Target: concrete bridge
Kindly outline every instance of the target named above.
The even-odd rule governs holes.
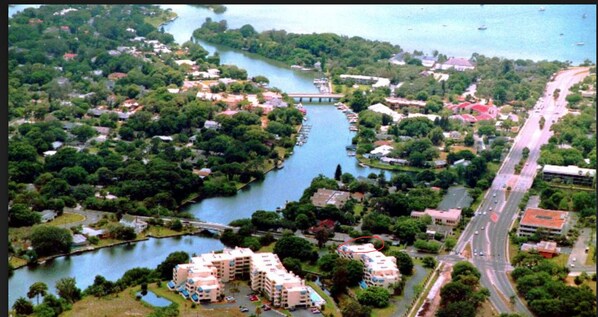
[[[303,99],[308,99],[310,103],[311,102],[316,99],[320,102],[324,101],[328,100],[327,101],[331,102],[335,100],[338,100],[344,96],[343,94],[339,94],[319,93],[288,93],[287,95],[294,99],[299,99],[300,103],[301,101],[302,103]]]
[[[221,233],[226,229],[230,229],[234,231],[234,232],[238,232],[239,228],[221,224],[217,223],[204,222],[197,220],[180,218],[162,217],[161,220],[169,222],[178,219],[185,225],[189,225],[195,228],[200,229],[204,229],[214,231]],[[146,221],[150,219],[155,219],[154,217],[136,216],[138,218],[142,220]]]

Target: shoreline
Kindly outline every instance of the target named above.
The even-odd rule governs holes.
[[[19,266],[15,266],[13,271],[16,271],[25,267],[34,266],[43,264],[48,261],[53,260],[57,258],[64,257],[81,254],[106,248],[114,247],[119,245],[136,243],[153,239],[158,239],[171,238],[190,235],[197,235],[202,231],[194,231],[192,232],[184,232],[172,234],[161,236],[156,236],[149,234],[141,238],[133,240],[121,241],[101,246],[88,246],[88,247],[75,250],[69,253],[65,253],[53,255],[38,259],[35,264],[24,264]]]

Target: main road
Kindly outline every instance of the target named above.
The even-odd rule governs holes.
[[[565,98],[571,86],[580,81],[590,73],[588,68],[576,67],[561,72],[548,84],[543,97],[539,100],[521,129],[487,193],[472,219],[462,234],[456,246],[455,250],[459,255],[469,242],[473,250],[477,250],[478,254],[472,257],[473,264],[482,272],[481,283],[490,290],[490,301],[500,313],[509,312],[514,310],[529,316],[533,316],[517,295],[507,276],[512,267],[509,262],[508,247],[508,234],[515,220],[519,214],[519,205],[525,193],[530,189],[538,168],[537,163],[542,145],[547,143],[552,134],[550,130],[553,123],[567,113]],[[522,151],[526,146],[529,150],[529,156],[519,175],[515,175],[515,167],[520,161],[522,157]],[[542,130],[539,126],[539,121],[542,116],[546,119]],[[558,98],[554,98],[555,89],[561,89]],[[509,301],[515,295],[515,307]],[[484,255],[479,255],[480,250]]]

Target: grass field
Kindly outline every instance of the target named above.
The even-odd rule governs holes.
[[[147,230],[144,232],[145,236],[150,236],[158,237],[169,236],[178,234],[182,234],[184,232],[181,232],[175,231],[165,227],[159,226],[149,226]]]
[[[60,225],[64,225],[73,223],[80,222],[85,220],[85,216],[78,214],[74,213],[70,213],[64,212],[62,215],[57,217],[53,220],[45,224],[56,226]]]
[[[65,312],[60,316],[69,317],[75,317],[79,316],[83,317],[92,316],[148,316],[153,310],[152,308],[145,305],[141,302],[136,300],[130,293],[131,289],[129,288],[117,294],[105,297],[106,298],[97,298],[93,296],[88,296],[73,305],[71,310]]]
[[[261,253],[262,252],[273,252],[274,247],[275,243],[275,242],[271,243],[271,244],[267,246],[263,246],[257,251]]]
[[[145,22],[157,28],[163,23],[177,16],[176,12],[170,11],[166,11],[162,14],[157,15],[145,17]]]
[[[568,254],[560,254],[548,260],[559,265],[560,266],[567,266],[567,263],[569,256]]]
[[[592,244],[589,247],[588,255],[585,262],[585,265],[595,265],[596,263],[595,258],[596,246]]]

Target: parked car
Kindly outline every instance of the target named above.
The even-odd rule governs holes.
[[[262,304],[262,309],[265,311],[271,310],[271,307],[268,305],[264,304],[263,306]]]
[[[480,233],[477,231],[475,231],[475,234],[478,235]]]
[[[229,302],[234,302],[235,300],[236,299],[232,296],[228,296],[224,298],[226,299],[225,300]]]
[[[244,306],[240,306],[240,311],[243,312],[248,312],[249,310],[248,308]]]
[[[480,251],[479,256],[483,256],[484,255],[483,252]]]
[[[251,295],[249,298],[250,301],[257,301],[259,300],[258,296],[254,295]]]
[[[481,230],[484,230],[485,228],[485,226],[483,226],[482,225]]]
[[[317,308],[312,308],[311,311],[313,314],[320,314],[320,310]]]

